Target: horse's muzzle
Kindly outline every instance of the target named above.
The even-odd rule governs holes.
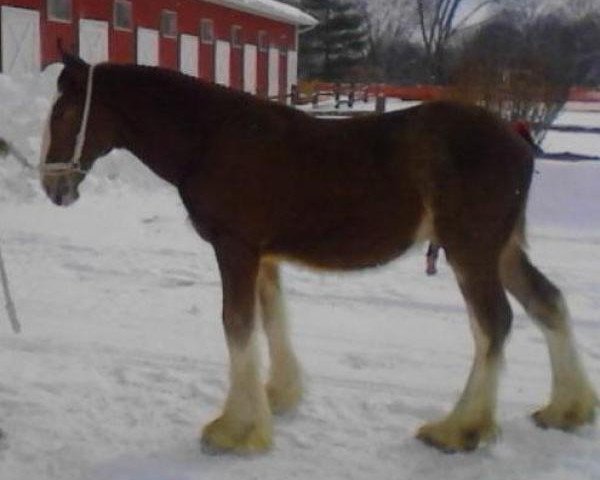
[[[47,195],[54,204],[60,206],[69,206],[79,199],[78,185],[80,182],[71,175],[47,175],[42,178],[42,185]]]

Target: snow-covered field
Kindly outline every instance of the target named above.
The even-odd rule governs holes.
[[[574,434],[538,430],[526,416],[548,399],[549,369],[542,337],[518,306],[501,388],[498,417],[504,432],[498,441],[471,454],[443,455],[412,438],[419,425],[443,414],[452,406],[465,381],[473,352],[465,311],[450,270],[442,260],[438,277],[425,277],[422,248],[385,268],[361,273],[327,276],[294,267],[285,268],[284,276],[295,343],[305,371],[308,394],[296,413],[275,420],[275,449],[257,457],[213,456],[203,453],[198,443],[199,428],[219,411],[227,386],[226,354],[220,323],[220,284],[212,251],[192,231],[175,191],[154,178],[130,156],[118,151],[102,161],[83,187],[81,201],[67,209],[55,208],[44,197],[34,176],[9,159],[0,162],[0,239],[23,329],[21,336],[12,335],[4,311],[0,311],[0,426],[6,435],[0,442],[0,480],[133,480],[276,479],[537,480],[590,480],[600,478],[600,429],[590,426]],[[531,256],[564,289],[571,308],[577,337],[592,380],[600,387],[600,163],[571,164],[539,161],[529,208]],[[36,157],[42,120],[50,102],[52,74],[16,83],[0,76],[0,136],[6,136],[31,157]],[[561,149],[576,151],[581,137],[562,138]],[[586,142],[595,142],[595,152],[600,151],[600,137],[586,136]]]

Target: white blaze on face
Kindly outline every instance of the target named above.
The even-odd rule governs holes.
[[[52,113],[54,109],[62,94],[62,93],[57,91],[53,99],[52,106],[47,117],[44,128],[43,132],[42,141],[40,152],[40,165],[44,165],[46,162],[48,153],[51,143],[51,130],[50,128]]]

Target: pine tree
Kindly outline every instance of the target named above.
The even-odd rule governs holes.
[[[352,69],[364,60],[368,45],[366,24],[364,18],[359,12],[352,0],[302,0],[302,8],[319,20],[319,24],[312,30],[303,34],[300,47],[300,70],[302,76],[332,81],[348,79],[352,73]]]

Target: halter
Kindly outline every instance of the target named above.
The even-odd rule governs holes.
[[[87,173],[88,171],[81,168],[80,161],[85,143],[93,90],[93,80],[95,65],[91,65],[89,69],[86,86],[86,91],[84,107],[82,118],[79,130],[76,136],[76,140],[72,158],[69,162],[63,162],[43,163],[40,168],[44,175],[59,175],[69,173]]]

